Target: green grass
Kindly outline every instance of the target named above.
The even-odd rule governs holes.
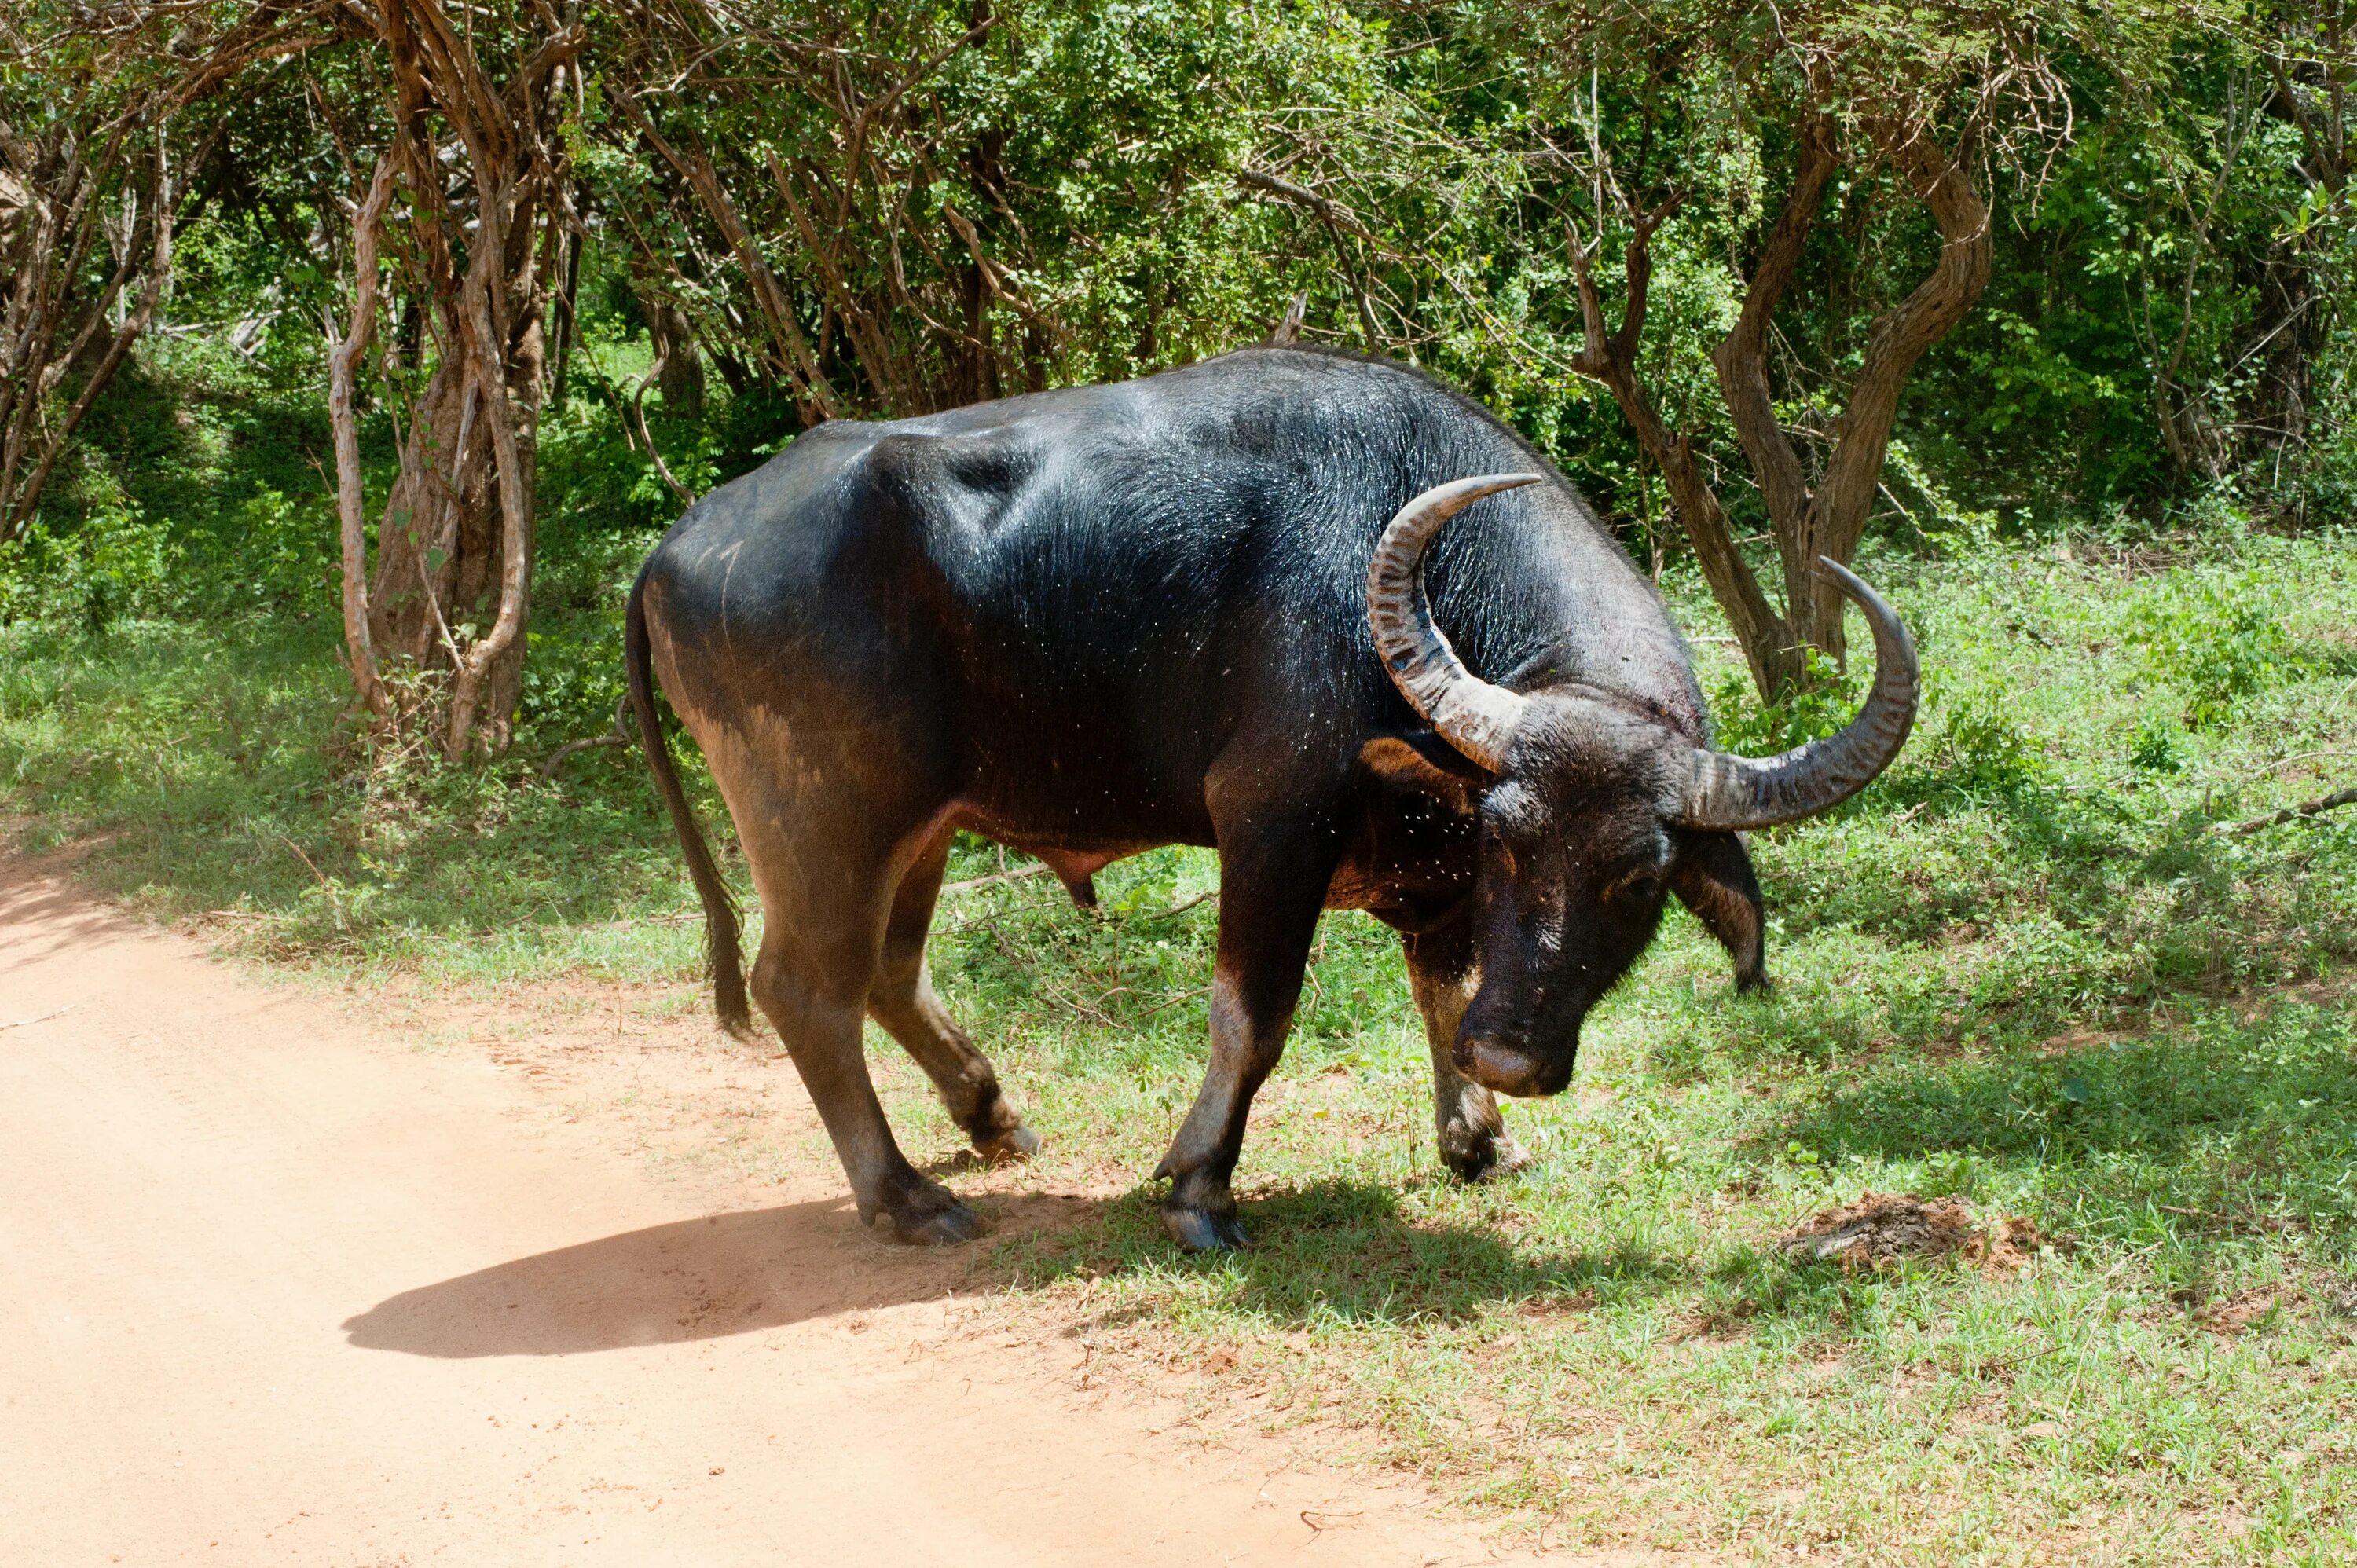
[[[932,946],[937,980],[1049,1144],[1030,1171],[951,1179],[1109,1194],[1070,1224],[995,1242],[987,1262],[1006,1289],[1136,1369],[1229,1349],[1260,1420],[1338,1426],[1354,1449],[1571,1541],[1713,1545],[1767,1559],[1921,1563],[2356,1562],[2357,1069],[2346,979],[2357,945],[2357,811],[2228,838],[2212,825],[2319,793],[2357,773],[2357,564],[2346,533],[2290,540],[2216,532],[2130,551],[2093,541],[1978,546],[1958,560],[1885,553],[1865,567],[1918,628],[1932,698],[1902,763],[1842,811],[1755,842],[1771,912],[1771,996],[1735,998],[1724,958],[1683,914],[1591,1024],[1573,1093],[1507,1112],[1540,1163],[1519,1178],[1469,1190],[1441,1181],[1432,1150],[1426,1053],[1392,939],[1361,916],[1329,918],[1289,1054],[1258,1108],[1239,1184],[1256,1249],[1238,1258],[1183,1259],[1163,1242],[1143,1185],[1199,1081],[1216,903],[1210,855],[1162,850],[1109,870],[1101,916],[1074,912],[1048,878],[997,884],[948,900]],[[138,613],[58,615],[0,626],[0,803],[27,847],[95,838],[83,874],[161,918],[205,916],[232,950],[353,980],[478,989],[586,976],[692,983],[701,945],[678,855],[631,752],[589,751],[546,784],[537,764],[611,712],[619,582],[651,535],[644,507],[599,510],[619,462],[588,414],[554,435],[532,684],[511,759],[457,768],[361,746],[349,724],[327,596],[287,583],[210,611],[151,590]],[[1773,1239],[1800,1219],[1870,1189],[1948,1194],[2037,1223],[2051,1249],[2008,1278],[1947,1262],[1863,1276],[1784,1260]],[[946,1156],[956,1144],[913,1069],[878,1038],[878,1076],[913,1155]],[[1824,720],[1752,707],[1723,646],[1704,646],[1726,733],[1756,750]],[[1699,585],[1674,571],[1673,602],[1692,630],[1717,629]],[[316,499],[276,490],[268,514],[325,528]],[[995,868],[988,846],[963,843],[953,878]],[[235,429],[197,455],[236,469]]]

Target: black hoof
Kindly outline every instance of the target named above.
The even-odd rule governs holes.
[[[988,1233],[988,1223],[982,1216],[961,1203],[952,1202],[949,1208],[927,1213],[893,1213],[890,1217],[896,1236],[903,1242],[920,1245],[952,1245],[972,1241]]]
[[[1500,1133],[1469,1151],[1457,1152],[1443,1150],[1442,1161],[1454,1178],[1469,1185],[1517,1173],[1535,1163],[1533,1155],[1510,1135]]]
[[[988,1231],[988,1222],[942,1187],[919,1178],[867,1216],[871,1225],[878,1216],[888,1219],[895,1236],[903,1242],[922,1245],[950,1245],[974,1240]]]
[[[1245,1249],[1251,1240],[1232,1211],[1222,1213],[1199,1208],[1166,1206],[1159,1210],[1167,1231],[1178,1247],[1189,1253]]]
[[[1026,1125],[1019,1124],[985,1139],[976,1139],[974,1144],[976,1154],[989,1164],[1003,1164],[1026,1160],[1036,1155],[1041,1146],[1039,1136]]]

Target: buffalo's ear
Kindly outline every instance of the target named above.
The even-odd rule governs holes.
[[[1737,990],[1747,993],[1766,989],[1769,982],[1764,968],[1764,909],[1759,885],[1742,835],[1725,832],[1682,832],[1674,834],[1677,851],[1669,880],[1670,887],[1735,960]]]
[[[1492,780],[1489,774],[1436,736],[1425,731],[1411,738],[1394,735],[1377,736],[1362,745],[1357,760],[1368,774],[1394,789],[1434,798],[1460,815],[1472,816],[1480,791]]]

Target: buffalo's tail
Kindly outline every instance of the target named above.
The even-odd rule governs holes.
[[[642,571],[629,595],[626,617],[626,663],[629,693],[648,763],[679,839],[705,916],[707,954],[714,983],[716,1009],[722,1026],[739,1037],[750,1036],[752,1026],[741,962],[738,914],[734,897],[719,872],[691,805],[685,796],[662,725],[651,666],[651,646],[643,602],[647,574]]]

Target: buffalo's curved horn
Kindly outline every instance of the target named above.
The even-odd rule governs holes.
[[[1387,670],[1411,704],[1458,751],[1493,773],[1501,767],[1508,745],[1527,707],[1526,698],[1470,674],[1434,621],[1422,575],[1425,554],[1442,523],[1477,499],[1500,491],[1540,482],[1538,474],[1508,474],[1463,478],[1427,489],[1403,506],[1387,525],[1374,551],[1368,572],[1368,611],[1375,646]]]
[[[1691,755],[1691,766],[1672,820],[1688,828],[1726,831],[1759,828],[1800,820],[1824,811],[1864,788],[1897,757],[1912,726],[1920,698],[1920,665],[1910,636],[1897,614],[1872,588],[1841,564],[1821,555],[1817,564],[1859,608],[1872,627],[1877,660],[1876,681],[1859,714],[1839,733],[1773,757],[1749,758],[1697,748]]]

